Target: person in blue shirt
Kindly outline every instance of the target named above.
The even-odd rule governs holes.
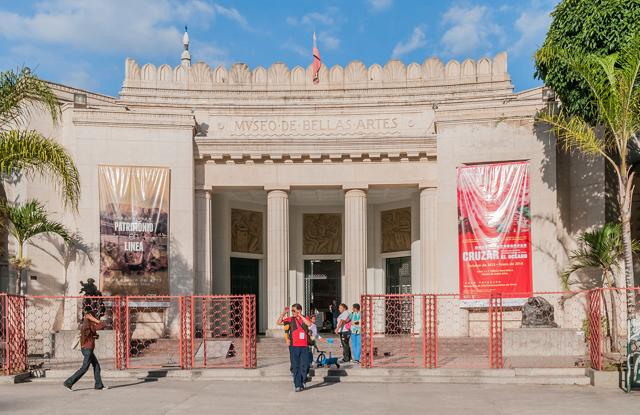
[[[361,322],[360,305],[357,303],[352,305],[351,322],[351,346],[354,362],[354,363],[360,364],[361,348]]]

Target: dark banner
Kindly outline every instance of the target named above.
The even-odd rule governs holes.
[[[529,187],[529,169],[528,162],[513,162],[507,163],[485,164],[459,167],[457,171],[457,188],[458,210],[460,298],[464,300],[488,299],[492,292],[500,293],[506,298],[526,298],[531,294],[532,288],[531,263],[531,221]]]
[[[168,260],[168,243],[170,172],[169,168],[106,166],[99,166],[100,228],[100,271],[102,292],[114,295],[169,295]]]

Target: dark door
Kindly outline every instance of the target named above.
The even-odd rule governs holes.
[[[231,295],[242,295],[253,294],[256,298],[256,322],[260,322],[259,315],[259,259],[235,258],[231,257],[230,262],[231,290]]]
[[[407,294],[411,294],[411,257],[398,257],[386,259],[386,294],[392,295],[387,297],[385,304],[386,312],[385,325],[387,334],[393,334],[410,333],[413,326],[413,309],[411,297],[393,296],[394,295]]]
[[[304,282],[305,294],[305,313],[310,314],[317,311],[317,326],[321,329],[328,329],[332,324],[332,316],[329,315],[329,306],[335,300],[339,305],[341,296],[341,260],[304,260],[304,266],[305,278]]]

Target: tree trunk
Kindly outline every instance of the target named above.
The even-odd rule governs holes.
[[[633,261],[631,232],[630,215],[630,211],[621,206],[623,244],[624,252],[625,272],[626,294],[628,319],[635,319],[635,293],[631,288],[635,285],[634,276]]]

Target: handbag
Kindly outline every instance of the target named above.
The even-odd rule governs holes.
[[[72,343],[72,349],[75,350],[80,350],[81,342],[81,331],[79,330],[76,334],[74,339]]]

